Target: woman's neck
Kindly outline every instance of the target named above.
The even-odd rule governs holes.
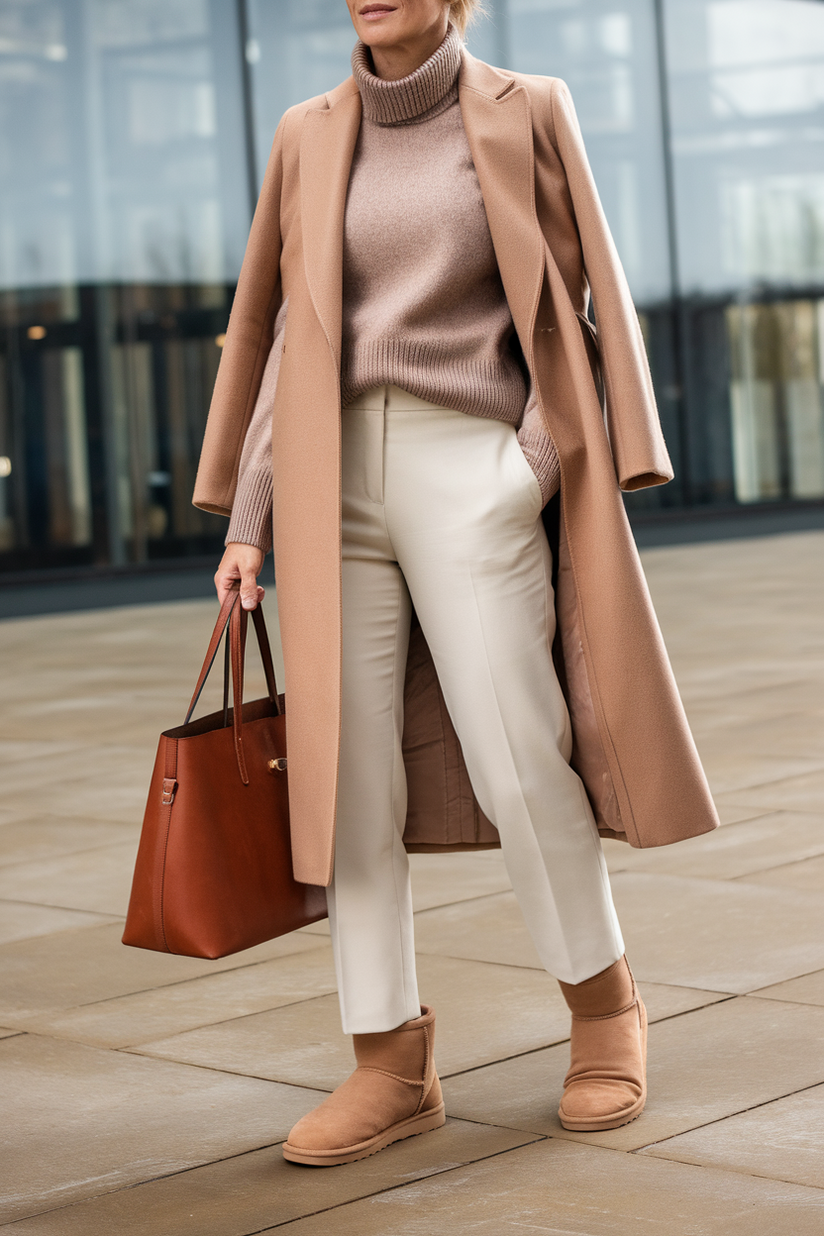
[[[393,81],[408,77],[430,58],[442,43],[447,33],[448,20],[446,15],[443,20],[420,35],[394,45],[370,47],[370,53],[376,76],[384,80]]]

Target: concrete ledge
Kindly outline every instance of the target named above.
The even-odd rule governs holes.
[[[207,598],[214,596],[214,573],[217,563],[216,559],[209,567],[200,564],[194,567],[183,562],[161,570],[142,570],[75,574],[67,571],[51,579],[41,572],[37,581],[22,582],[18,574],[13,583],[0,580],[0,620],[38,615]],[[260,580],[265,587],[274,585],[273,562],[270,554],[266,560]]]

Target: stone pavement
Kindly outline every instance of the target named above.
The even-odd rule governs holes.
[[[422,996],[438,1008],[438,1057],[450,1119],[445,1129],[402,1143],[360,1164],[324,1170],[285,1164],[278,1149],[292,1123],[350,1071],[349,1045],[340,1034],[326,924],[221,961],[199,961],[125,949],[119,942],[138,830],[158,731],[181,720],[215,610],[199,601],[15,620],[1,624],[0,799],[0,1229],[23,1236],[237,1236],[282,1229],[297,1236],[564,1233],[579,1236],[820,1236],[824,1227],[824,532],[645,551],[645,564],[675,668],[724,821],[718,833],[673,847],[643,852],[607,842],[619,913],[650,1016],[650,1099],[641,1120],[603,1135],[564,1132],[554,1116],[567,1058],[568,1021],[555,984],[540,970],[497,853],[414,858]]]

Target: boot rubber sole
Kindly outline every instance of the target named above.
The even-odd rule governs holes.
[[[310,1151],[291,1146],[287,1140],[282,1147],[283,1157],[288,1161],[311,1166],[332,1166],[350,1163],[373,1155],[393,1143],[406,1138],[439,1128],[445,1124],[445,1102],[441,1101],[436,1107],[419,1113],[395,1124],[368,1140],[357,1145],[325,1151]]]
[[[618,1128],[637,1119],[643,1112],[647,1096],[646,1081],[644,1081],[644,1089],[637,1101],[630,1107],[621,1112],[608,1114],[600,1118],[590,1119],[583,1118],[577,1119],[564,1116],[561,1106],[558,1115],[562,1127],[571,1131],[604,1131]],[[647,1037],[647,1016],[645,1007],[639,996],[639,1005],[641,1012],[641,1027],[644,1063],[646,1061]]]

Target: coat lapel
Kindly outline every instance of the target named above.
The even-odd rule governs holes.
[[[459,84],[460,105],[466,133],[481,189],[492,239],[508,303],[527,361],[531,362],[533,332],[544,272],[544,248],[535,208],[534,185],[534,155],[530,104],[527,92],[510,76],[481,62],[464,52]]]
[[[348,80],[327,96],[328,108],[310,111],[306,114],[301,135],[300,156],[301,216],[306,277],[314,308],[323,328],[336,361],[340,365],[342,317],[342,259],[344,211],[352,161],[361,121],[360,95],[352,79]]]

